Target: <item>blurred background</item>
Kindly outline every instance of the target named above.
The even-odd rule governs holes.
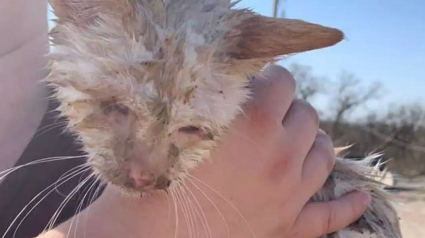
[[[425,1],[419,0],[400,1],[392,0],[360,0],[352,1],[330,0],[313,1],[301,0],[242,0],[236,7],[251,9],[263,15],[285,18],[295,18],[340,29],[345,33],[346,39],[335,46],[324,49],[293,55],[282,59],[279,63],[290,70],[297,81],[297,96],[308,101],[316,107],[319,112],[321,120],[321,127],[331,135],[336,146],[352,145],[345,156],[354,159],[363,157],[373,153],[382,153],[381,162],[382,181],[386,184],[400,213],[403,231],[405,238],[425,238],[425,229],[421,223],[425,218],[425,13]],[[53,13],[49,12],[49,19],[54,19]]]

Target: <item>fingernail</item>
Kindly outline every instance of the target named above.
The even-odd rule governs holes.
[[[371,195],[370,194],[365,192],[361,192],[361,199],[364,205],[369,205],[372,199]]]

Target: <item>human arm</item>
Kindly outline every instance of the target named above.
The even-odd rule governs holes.
[[[46,95],[46,88],[39,82],[46,74],[45,68],[47,61],[44,55],[48,52],[47,23],[47,0],[2,0],[0,3],[0,172],[13,166],[35,132],[46,110],[47,102],[44,100]]]

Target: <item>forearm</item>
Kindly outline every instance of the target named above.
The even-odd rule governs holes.
[[[44,55],[48,52],[47,23],[47,4],[46,0],[5,0],[0,2],[0,115],[0,171],[12,166],[19,157],[28,142],[34,133],[45,111],[47,105],[45,100],[46,92],[45,88],[38,81],[47,75],[45,68],[47,61]]]

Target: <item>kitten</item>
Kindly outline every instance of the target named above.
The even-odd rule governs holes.
[[[267,64],[275,62],[280,56],[332,46],[343,39],[343,33],[339,30],[297,20],[268,18],[245,9],[236,9],[230,0],[50,0],[58,18],[57,25],[51,33],[54,48],[50,55],[51,74],[46,79],[56,90],[55,97],[62,103],[58,109],[69,122],[68,129],[77,134],[88,156],[87,162],[101,179],[130,193],[147,193],[157,190],[173,189],[176,185],[183,182],[188,173],[200,163],[209,159],[210,153],[227,129],[228,124],[241,112],[242,105],[250,99],[249,81],[254,75],[258,75]],[[354,162],[339,159],[325,186],[311,199],[317,201],[327,201],[355,189],[361,189],[372,193],[373,201],[365,215],[348,229],[326,236],[335,238],[356,237],[401,238],[396,212],[375,182],[368,178],[369,168]]]

